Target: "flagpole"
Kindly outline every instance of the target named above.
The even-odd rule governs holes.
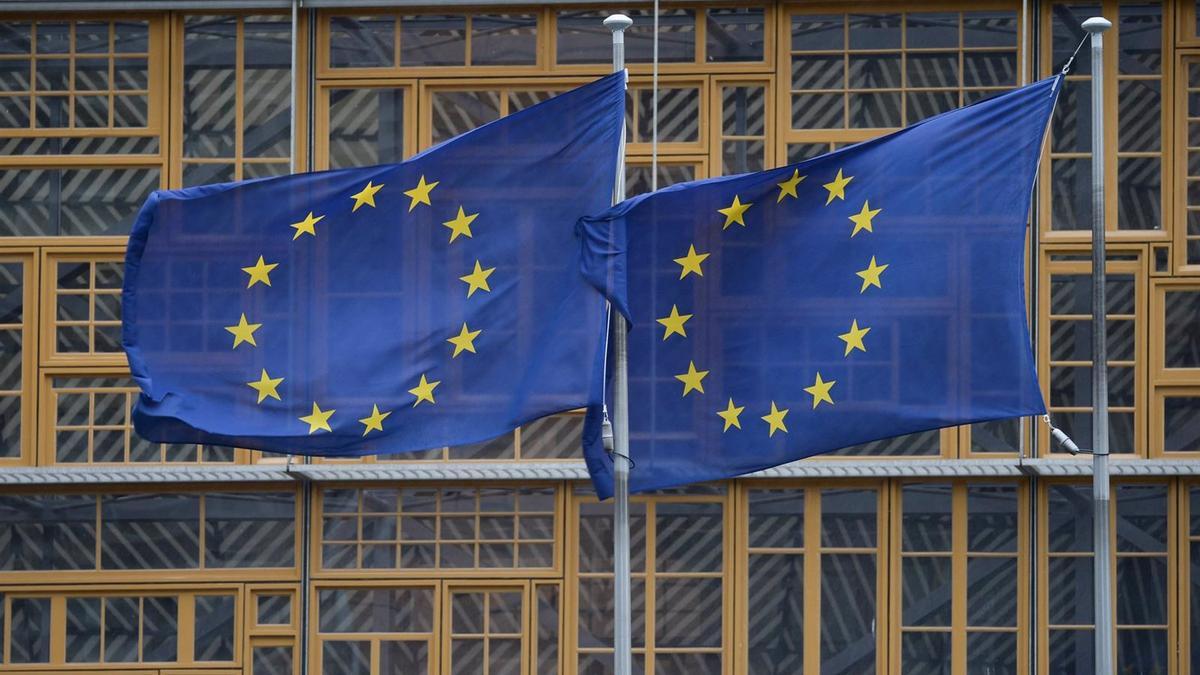
[[[1101,675],[1113,675],[1113,627],[1111,547],[1109,452],[1108,433],[1109,416],[1108,411],[1106,328],[1105,183],[1103,61],[1103,33],[1111,27],[1111,22],[1101,17],[1092,17],[1083,22],[1082,27],[1090,34],[1092,63],[1092,311],[1093,354],[1092,383],[1093,416],[1092,421],[1094,552],[1095,653],[1095,672]]]
[[[629,468],[628,389],[627,362],[627,325],[618,313],[612,322],[612,345],[614,365],[613,405],[614,409],[613,430],[614,521],[613,525],[614,539],[614,675],[632,675],[632,630],[629,532]],[[624,14],[613,14],[604,19],[604,25],[612,31],[613,49],[613,72],[624,70],[624,31],[632,25],[632,20]],[[625,131],[623,125],[613,195],[613,204],[625,199]]]

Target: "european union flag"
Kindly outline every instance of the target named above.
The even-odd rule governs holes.
[[[308,454],[337,455],[395,452],[487,440],[537,417],[594,403],[594,380],[602,368],[605,300],[580,274],[575,223],[581,213],[597,212],[610,205],[624,116],[624,74],[615,74],[450,140],[403,163],[153,193],[138,217],[129,243],[124,293],[124,342],[132,372],[142,391],[133,415],[137,432],[152,441],[202,443]]]
[[[624,202],[601,215],[583,219],[585,273],[607,294],[634,325],[629,340],[631,490],[646,490],[739,475],[859,443],[941,427],[1044,412],[1027,326],[1022,262],[1032,187],[1046,128],[1060,85],[1057,77],[929,119],[902,131],[782,169],[681,184]],[[594,408],[585,431],[585,453],[599,493],[611,495],[611,462],[601,448]]]

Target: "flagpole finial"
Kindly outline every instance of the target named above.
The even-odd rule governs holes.
[[[1112,24],[1111,22],[1103,17],[1098,16],[1086,19],[1082,24],[1083,29],[1090,33],[1101,33],[1106,31],[1111,28]]]
[[[633,22],[631,18],[624,14],[617,13],[608,16],[602,23],[613,32],[616,33],[622,32],[630,27]]]

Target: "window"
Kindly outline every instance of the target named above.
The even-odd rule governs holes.
[[[583,82],[534,81],[516,85],[492,87],[480,84],[469,88],[463,85],[430,87],[421,92],[425,116],[420,131],[424,147],[442,142],[487,123],[545,100]]]
[[[317,144],[317,161],[320,168],[334,169],[366,166],[403,161],[416,150],[415,90],[409,85],[394,85],[353,86],[339,84],[319,89],[320,112],[318,127],[328,131]]]
[[[291,109],[290,72],[291,19],[285,16],[225,16],[191,15],[181,19],[182,65],[175,84],[182,109],[176,132],[182,140],[176,151],[173,184],[189,186],[290,174]]]
[[[1025,655],[1026,579],[1021,559],[1025,548],[1025,490],[1016,483],[904,483],[900,484],[897,497],[900,513],[898,539],[895,550],[900,578],[891,586],[898,605],[897,642],[893,648],[892,662],[905,671],[951,666],[969,672],[1016,672]]]
[[[722,176],[763,170],[772,166],[770,159],[770,149],[767,143],[768,125],[769,90],[765,83],[750,81],[736,81],[722,80],[714,87],[719,91],[721,118],[719,154]]]
[[[1169,592],[1168,567],[1174,523],[1170,486],[1165,483],[1138,484],[1118,483],[1113,488],[1115,541],[1114,568],[1117,672],[1149,672],[1168,662],[1168,617],[1174,613],[1174,594]],[[1045,551],[1040,565],[1039,602],[1045,602],[1046,611],[1040,613],[1039,672],[1060,673],[1088,672],[1094,669],[1094,622],[1092,514],[1091,488],[1089,484],[1053,483],[1042,487],[1039,550]]]
[[[1043,74],[1057,73],[1085,34],[1080,25],[1085,18],[1101,13],[1115,19],[1113,28],[1106,36],[1105,98],[1106,117],[1116,128],[1115,144],[1109,139],[1104,160],[1107,185],[1105,212],[1107,228],[1159,236],[1164,230],[1163,215],[1166,193],[1163,188],[1164,154],[1162,139],[1170,108],[1162,100],[1164,76],[1169,75],[1168,44],[1169,32],[1164,30],[1164,12],[1161,3],[1152,1],[1121,2],[1106,0],[1101,6],[1054,3],[1044,5],[1043,26],[1051,34],[1043,54]],[[1091,186],[1091,114],[1090,63],[1085,46],[1064,86],[1051,124],[1050,171],[1042,172],[1042,231],[1089,231],[1092,223]]]
[[[280,569],[290,570],[296,566],[296,501],[294,492],[262,492],[197,493],[11,494],[0,498],[0,578],[28,580],[28,573],[46,573],[47,579],[62,571],[130,572],[140,579],[156,571],[203,570],[240,570],[235,578],[242,579],[258,576],[251,570],[270,568],[277,579]]]
[[[790,130],[811,130],[809,138],[834,137],[814,130],[888,129],[897,128],[974,101],[1018,84],[1018,16],[1014,10],[821,14],[798,11],[789,16],[790,36],[789,55],[791,63]]]
[[[324,570],[381,570],[428,574],[435,569],[442,575],[454,570],[481,570],[516,569],[546,572],[557,568],[558,496],[555,487],[414,487],[328,488],[321,491],[320,567]]]
[[[328,56],[321,59],[322,74],[345,75],[359,70],[377,74],[381,69],[391,70],[463,67],[536,67],[540,61],[539,12],[509,12],[478,14],[414,14],[322,15],[322,36],[328,46]]]
[[[1192,673],[1200,672],[1200,484],[1193,481],[1183,483],[1182,488],[1186,493],[1182,503],[1187,517],[1181,517],[1185,534],[1182,544],[1180,569],[1183,575],[1180,583],[1181,643],[1187,646],[1182,650],[1183,660]]]
[[[0,466],[8,464],[31,464],[33,460],[33,435],[36,406],[31,393],[35,378],[36,359],[28,356],[24,347],[32,340],[33,326],[27,323],[36,312],[37,304],[34,292],[34,260],[31,254],[14,251],[0,257],[0,317],[0,393]]]
[[[747,544],[740,587],[743,618],[738,620],[739,642],[748,646],[742,655],[749,674],[814,671],[845,674],[884,671],[884,635],[875,628],[884,623],[883,596],[885,566],[881,561],[880,529],[885,522],[880,506],[883,492],[879,484],[855,485],[842,484],[832,485],[785,484],[760,488],[761,482],[747,485],[743,520],[738,526],[745,528]]]
[[[446,637],[449,643],[449,670],[453,672],[491,674],[523,672],[526,667],[527,635],[526,628],[527,610],[525,606],[526,592],[524,585],[471,587],[454,585],[448,587],[449,627]]]
[[[724,618],[729,615],[731,600],[726,582],[728,566],[725,557],[732,540],[725,526],[726,496],[723,486],[696,486],[649,496],[632,496],[630,507],[634,670],[654,668],[660,671],[696,674],[720,674],[724,666],[727,625]],[[579,547],[573,552],[571,574],[576,574],[577,631],[571,638],[575,642],[578,672],[606,672],[612,669],[613,616],[612,502],[598,503],[586,488],[576,487],[573,525]]]
[[[1086,249],[1044,250],[1038,305],[1044,313],[1039,321],[1039,368],[1052,422],[1066,433],[1082,448],[1091,448],[1091,415],[1092,319],[1090,254]],[[1145,407],[1143,390],[1145,373],[1144,340],[1138,326],[1144,321],[1146,272],[1141,254],[1131,251],[1111,253],[1106,275],[1108,384],[1109,394],[1109,443],[1112,452],[1145,455],[1143,436]],[[1061,449],[1050,444],[1046,425],[1037,425],[1042,436],[1039,446],[1051,453],[1062,453]]]
[[[53,363],[56,357],[66,355],[110,356],[92,362],[121,364],[125,362],[121,344],[121,294],[124,277],[123,256],[115,251],[108,256],[58,255],[47,258],[44,275],[45,287],[53,290],[52,307],[54,312],[48,312],[43,333],[43,361]]]
[[[435,642],[437,598],[437,587],[433,585],[404,585],[343,588],[320,587],[316,590],[317,610],[315,619],[319,656],[312,665],[318,675],[409,673],[432,673],[431,667],[436,661]]]

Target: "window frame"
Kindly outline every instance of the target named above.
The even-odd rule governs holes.
[[[400,89],[404,91],[403,115],[405,120],[403,132],[403,140],[406,160],[418,152],[417,141],[418,79],[382,78],[378,79],[355,78],[351,79],[317,80],[315,96],[313,157],[315,170],[329,170],[330,136],[332,130],[330,112],[330,91],[337,89]]]
[[[22,264],[22,320],[21,324],[22,346],[20,371],[21,375],[19,446],[18,451],[14,457],[0,458],[0,467],[17,466],[34,466],[37,455],[38,428],[37,423],[39,408],[38,390],[39,342],[36,336],[40,333],[39,313],[42,307],[38,290],[41,258],[37,248],[24,246],[5,246],[0,251],[0,262],[16,262]]]

